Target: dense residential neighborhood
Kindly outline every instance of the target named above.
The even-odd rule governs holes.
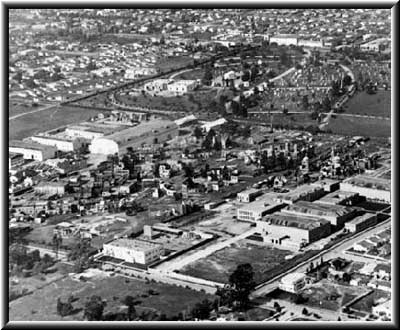
[[[391,9],[104,9],[9,9],[9,55],[8,100],[9,128],[8,159],[9,321],[294,321],[392,321],[392,280],[391,39]]]

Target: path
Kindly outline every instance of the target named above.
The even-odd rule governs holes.
[[[175,73],[170,76],[169,79],[173,79],[177,76],[183,73],[188,72],[193,70],[191,67],[190,69],[186,69]]]
[[[27,112],[26,112],[9,117],[9,121],[12,120],[13,120],[26,115],[43,111],[50,109],[54,107],[57,107],[61,104],[50,104],[52,105],[45,106],[41,108]]]
[[[196,252],[190,255],[184,255],[178,259],[163,263],[156,267],[156,269],[166,271],[172,271],[183,267],[195,261],[208,256],[217,251],[229,246],[234,243],[247,237],[255,233],[258,230],[255,228],[253,228],[239,235],[206,247],[202,250]]]
[[[323,129],[324,127],[328,125],[329,121],[335,110],[335,108],[331,108],[330,112],[322,119],[322,123],[319,125],[319,129]],[[348,75],[352,78],[352,81],[355,81],[353,72],[346,66],[342,64],[339,64],[339,65],[345,72]],[[338,106],[340,107],[345,103],[343,102]]]

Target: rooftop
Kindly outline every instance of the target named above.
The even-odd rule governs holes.
[[[296,282],[303,279],[305,276],[305,274],[301,273],[290,273],[281,278],[281,282],[291,283]]]
[[[284,211],[295,212],[313,215],[324,217],[325,216],[342,216],[350,213],[354,210],[352,208],[338,205],[328,205],[310,202],[304,201],[299,201],[294,204],[288,206]]]
[[[306,230],[311,230],[330,223],[330,222],[324,219],[318,219],[305,216],[301,216],[282,213],[283,212],[280,212],[269,215],[262,218],[262,221],[271,223],[272,225],[289,227],[293,227]]]
[[[9,142],[9,147],[12,148],[21,148],[33,150],[43,151],[51,149],[55,149],[55,147],[44,145],[34,142],[13,140]]]
[[[343,181],[345,183],[347,183],[362,187],[388,191],[391,191],[391,180],[386,179],[382,178],[374,177],[366,175],[357,175],[359,176],[352,177]]]
[[[354,224],[356,225],[363,222],[364,221],[375,216],[373,213],[366,213],[364,214],[356,217],[350,221],[346,222],[350,224]]]
[[[158,247],[161,245],[158,243],[136,239],[131,239],[121,238],[106,244],[118,247],[123,247],[131,249],[133,249],[141,251],[148,251],[152,250],[156,247]]]

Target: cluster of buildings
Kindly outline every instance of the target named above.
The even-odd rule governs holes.
[[[148,82],[143,86],[143,90],[147,93],[154,95],[161,94],[167,92],[172,95],[182,95],[192,91],[199,86],[199,82],[196,80],[184,80],[162,79],[157,79]]]
[[[385,201],[380,198],[382,186],[375,186],[369,190],[364,190],[362,186],[348,186],[345,180],[341,182],[337,180],[326,179],[310,184],[301,185],[286,193],[281,194],[263,193],[261,189],[251,189],[238,193],[237,200],[241,205],[237,210],[237,220],[253,222],[260,231],[264,241],[290,248],[299,249],[311,243],[319,240],[342,228],[350,232],[357,232],[374,225],[377,223],[377,217],[375,213],[365,212],[360,213],[354,206],[362,200]],[[368,176],[369,180],[373,182],[375,178]],[[390,181],[386,180],[386,184],[390,186]],[[390,197],[390,191],[387,192]]]

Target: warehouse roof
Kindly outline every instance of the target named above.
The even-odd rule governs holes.
[[[329,216],[343,216],[352,212],[353,212],[353,208],[337,205],[329,205],[323,204],[304,201],[299,201],[294,204],[288,206],[285,210],[291,212],[307,214],[314,216],[322,216],[320,217]]]
[[[290,227],[299,228],[297,229],[311,230],[331,223],[323,218],[319,219],[311,217],[294,215],[280,212],[263,217],[261,221],[268,222],[272,225]]]

